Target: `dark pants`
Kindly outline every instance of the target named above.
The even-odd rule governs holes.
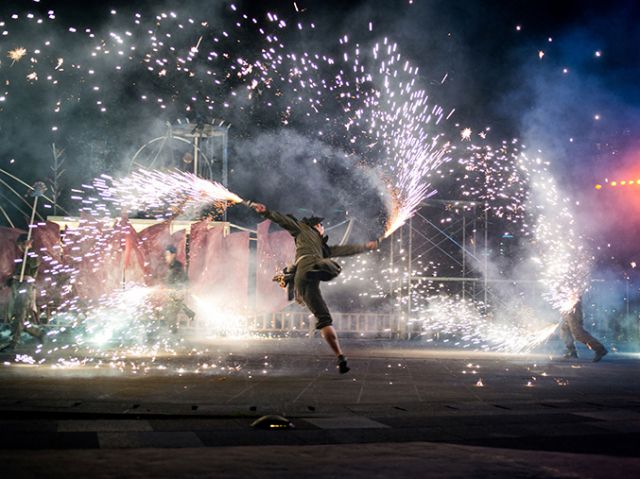
[[[315,316],[316,320],[315,328],[320,330],[333,324],[332,318],[326,303],[322,297],[320,290],[320,280],[315,278],[319,278],[327,277],[331,274],[331,270],[335,268],[333,261],[314,257],[307,257],[301,259],[297,266],[294,282],[296,290],[305,303],[311,313]]]
[[[568,352],[573,353],[577,352],[573,339],[587,345],[591,349],[596,352],[604,349],[604,346],[589,334],[584,328],[583,318],[579,317],[575,314],[568,314],[561,328],[560,333]]]
[[[15,348],[18,343],[22,333],[25,332],[34,337],[38,338],[42,338],[45,332],[33,326],[29,320],[31,317],[33,309],[33,303],[34,285],[25,281],[21,283],[15,279],[11,284],[12,292],[9,307],[9,316],[11,319],[11,333],[8,345]]]
[[[162,317],[167,324],[169,331],[177,335],[179,323],[178,315],[183,305],[182,295],[179,293],[171,293],[163,305],[162,313]]]

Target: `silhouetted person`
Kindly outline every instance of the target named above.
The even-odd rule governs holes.
[[[183,264],[176,259],[177,249],[172,245],[168,245],[165,250],[165,260],[168,266],[167,272],[162,283],[164,287],[171,291],[168,296],[163,305],[162,316],[166,322],[170,332],[174,334],[178,333],[179,326],[178,315],[181,309],[186,308],[184,304],[184,290],[186,286],[187,280]],[[190,319],[195,315],[191,312]]]
[[[565,320],[561,328],[560,333],[568,352],[564,356],[565,359],[578,358],[577,350],[574,343],[574,339],[586,345],[595,352],[595,356],[592,362],[599,362],[608,352],[605,347],[588,333],[584,328],[582,305],[582,299],[580,298],[573,309],[565,315]]]
[[[21,254],[15,263],[14,275],[9,281],[12,291],[9,306],[9,316],[11,323],[11,332],[8,344],[3,347],[0,352],[11,352],[15,350],[23,331],[34,337],[44,341],[45,335],[44,331],[32,325],[29,319],[35,311],[35,281],[40,263],[40,259],[34,251],[27,254],[23,277],[21,282],[22,264],[25,252],[34,246],[32,240],[27,240],[28,235],[24,233],[19,235],[16,241]]]
[[[294,286],[298,294],[316,319],[316,329],[321,331],[323,337],[337,357],[340,373],[344,374],[350,370],[345,357],[340,347],[330,312],[320,292],[320,281],[329,281],[337,276],[341,271],[341,267],[329,258],[354,255],[378,248],[378,243],[373,241],[363,245],[339,245],[331,246],[327,244],[328,237],[324,236],[323,218],[316,217],[304,218],[300,221],[291,215],[283,215],[275,211],[270,210],[261,204],[253,203],[249,205],[264,218],[269,219],[290,233],[294,238],[296,246]]]

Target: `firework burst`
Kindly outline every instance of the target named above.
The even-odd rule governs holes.
[[[20,60],[24,55],[26,55],[27,51],[24,47],[19,47],[12,51],[7,52],[9,53],[8,57],[13,60],[12,61],[11,67],[16,62]]]

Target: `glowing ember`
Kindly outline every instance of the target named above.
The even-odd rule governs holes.
[[[17,61],[19,61],[27,52],[26,48],[20,47],[12,51],[7,52],[9,53],[8,57],[13,60],[11,66]]]

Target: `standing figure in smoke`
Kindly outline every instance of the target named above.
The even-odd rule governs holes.
[[[21,254],[20,258],[16,259],[14,275],[9,281],[12,291],[9,305],[8,316],[11,320],[11,332],[8,344],[3,347],[0,352],[11,352],[15,350],[23,331],[38,339],[44,340],[45,336],[44,331],[32,325],[29,320],[35,312],[35,281],[40,263],[40,259],[36,253],[32,252],[27,253],[23,276],[21,282],[22,264],[24,253],[34,246],[32,240],[28,239],[28,235],[23,233],[19,235],[16,241]]]
[[[591,350],[595,351],[595,356],[592,362],[599,362],[608,352],[605,347],[592,336],[584,329],[583,313],[582,308],[582,299],[580,298],[573,309],[565,315],[565,320],[561,328],[560,333],[568,352],[563,357],[569,359],[579,357],[575,346],[574,339],[588,346]]]
[[[320,281],[329,281],[336,277],[341,271],[341,267],[329,258],[354,255],[370,250],[375,250],[379,246],[376,241],[369,242],[364,245],[339,245],[331,246],[327,244],[328,237],[324,235],[323,218],[316,217],[304,218],[300,221],[291,215],[283,215],[275,211],[270,210],[260,203],[250,203],[251,207],[264,218],[269,219],[287,231],[294,237],[296,246],[294,286],[299,296],[316,318],[316,329],[321,331],[323,337],[337,357],[340,374],[344,374],[350,370],[345,357],[340,347],[330,312],[320,292]]]
[[[184,302],[187,279],[183,264],[176,259],[177,249],[172,245],[168,245],[165,250],[165,260],[168,266],[166,275],[162,283],[170,292],[163,305],[162,313],[162,317],[166,322],[171,333],[177,334],[179,327],[178,315],[183,307],[191,320],[195,314],[185,306]]]

